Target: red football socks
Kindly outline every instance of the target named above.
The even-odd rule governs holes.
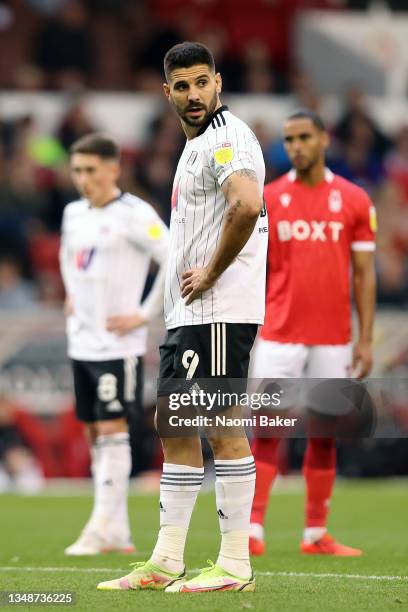
[[[280,439],[276,438],[256,438],[253,443],[252,448],[253,455],[256,463],[256,482],[255,493],[251,515],[251,523],[255,523],[263,525],[269,497],[270,490],[277,474],[277,450],[279,445]]]
[[[306,487],[305,527],[325,527],[329,510],[329,505],[336,476],[336,448],[334,439],[321,439],[315,438],[309,440],[305,456],[303,471]]]

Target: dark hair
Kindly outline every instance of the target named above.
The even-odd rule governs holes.
[[[97,155],[103,159],[113,159],[118,160],[120,155],[120,150],[118,145],[114,139],[108,135],[101,133],[91,133],[82,137],[72,144],[69,150],[70,157],[76,153]]]
[[[325,125],[321,117],[315,112],[309,109],[300,108],[287,117],[287,121],[298,119],[309,119],[314,125],[318,129],[325,132],[326,128]]]
[[[208,66],[211,71],[215,72],[215,65],[214,58],[210,50],[204,44],[193,42],[183,42],[174,46],[168,50],[164,58],[164,70],[167,81],[169,80],[169,76],[172,71],[177,68],[187,68],[199,64],[204,64]]]

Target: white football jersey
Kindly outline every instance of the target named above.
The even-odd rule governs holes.
[[[249,169],[256,173],[259,185],[259,194],[263,194],[265,166],[261,149],[256,137],[246,124],[229,112],[227,106],[221,106],[212,116],[207,125],[203,126],[197,136],[187,142],[178,164],[173,186],[169,260],[167,268],[165,290],[165,318],[167,330],[181,326],[221,322],[262,324],[264,320],[265,296],[265,276],[268,235],[266,209],[261,212],[251,237],[234,261],[223,273],[212,288],[205,292],[188,307],[181,295],[182,274],[190,268],[203,267],[208,263],[217,246],[227,207],[221,186],[232,173],[242,169]]]
[[[115,200],[101,208],[94,207],[85,199],[72,202],[65,207],[63,216],[60,257],[62,273],[66,290],[73,303],[73,314],[67,318],[68,353],[70,357],[79,360],[101,361],[143,355],[146,350],[147,326],[142,327],[122,336],[106,330],[107,318],[111,316],[132,314],[141,311],[141,299],[151,259],[162,265],[166,262],[168,247],[168,230],[155,211],[148,203],[128,193],[122,193]]]

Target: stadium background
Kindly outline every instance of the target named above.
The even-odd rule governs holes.
[[[0,430],[15,422],[47,477],[88,477],[89,459],[81,429],[73,417],[70,371],[66,360],[62,308],[63,291],[58,268],[59,230],[63,206],[75,196],[69,177],[66,150],[75,139],[94,129],[111,131],[123,146],[122,188],[149,200],[168,223],[172,176],[184,141],[177,120],[163,99],[161,66],[164,53],[172,45],[183,40],[199,40],[211,47],[224,80],[224,101],[254,128],[264,151],[268,181],[289,169],[280,138],[280,123],[293,108],[304,105],[321,112],[332,134],[329,168],[366,188],[376,204],[379,224],[376,264],[378,283],[378,315],[375,341],[376,377],[406,377],[408,353],[408,44],[404,31],[408,25],[406,1],[372,2],[361,0],[252,0],[250,8],[245,0],[87,0],[12,0],[0,2],[0,359],[2,366],[0,413]],[[402,392],[389,403],[400,432],[400,438],[385,438],[341,443],[339,470],[344,476],[386,476],[408,474],[407,416],[408,397]],[[160,450],[151,425],[158,360],[157,346],[164,329],[159,320],[152,326],[147,364],[145,425],[134,436],[134,473],[160,467]],[[303,442],[290,442],[282,452],[281,469],[289,473],[298,470]]]

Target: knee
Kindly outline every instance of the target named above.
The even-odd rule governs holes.
[[[98,436],[98,428],[97,423],[85,423],[85,430],[88,441],[91,445],[94,445]]]
[[[249,445],[246,438],[217,437],[208,434],[207,439],[213,452],[215,458],[232,459],[236,459],[240,457],[248,456],[250,453]]]
[[[124,418],[119,418],[121,419],[116,419],[104,421],[98,421],[96,429],[97,429],[97,435],[100,436],[112,435],[118,433],[128,433],[128,424]]]
[[[194,437],[190,438],[162,438],[161,441],[165,455],[168,454],[174,455],[177,454],[191,454],[196,455],[197,453],[202,454],[201,447],[201,443],[199,438]]]
[[[310,467],[313,467],[317,469],[331,469],[335,467],[336,463],[336,444],[334,438],[310,438],[308,442],[305,459],[305,463]]]
[[[186,465],[201,468],[203,465],[203,461],[201,445],[201,440],[198,438],[167,438],[161,439],[165,463],[173,463],[181,465]]]

